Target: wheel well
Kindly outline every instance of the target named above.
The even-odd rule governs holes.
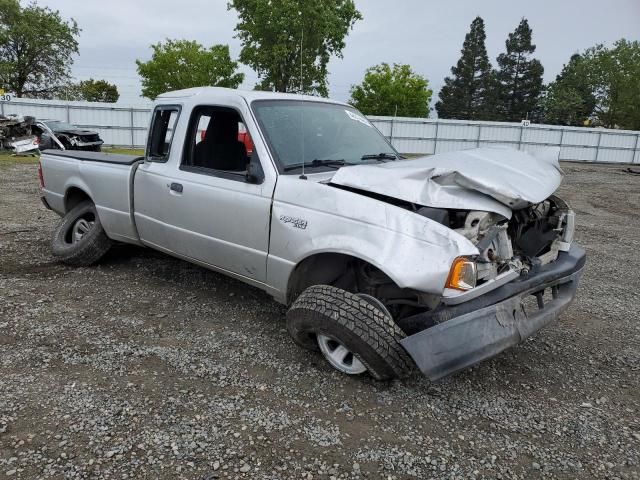
[[[393,280],[377,267],[359,258],[349,255],[337,253],[319,253],[306,258],[297,265],[292,274],[289,281],[287,299],[289,303],[293,302],[301,292],[310,286],[323,284],[335,286],[353,292],[359,292],[373,294],[371,290],[383,286],[391,287],[400,290]]]
[[[71,187],[66,192],[64,201],[65,207],[65,213],[69,211],[82,202],[86,200],[92,201],[91,197],[85,192],[81,189],[77,187]]]
[[[419,292],[411,289],[401,288],[386,274],[377,267],[366,261],[350,255],[335,253],[319,253],[306,258],[297,265],[290,277],[287,292],[287,304],[289,305],[307,288],[314,285],[329,285],[355,293],[362,293],[372,296],[381,301],[391,313],[397,319],[428,308],[433,308],[436,298],[432,295]]]
[[[319,253],[306,258],[297,265],[291,275],[288,283],[287,296],[287,304],[292,303],[299,295],[303,291],[311,285],[326,284],[330,285],[341,275],[345,272],[350,261],[356,260],[355,257],[343,254],[333,253]]]

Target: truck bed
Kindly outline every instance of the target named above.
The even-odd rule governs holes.
[[[143,159],[143,157],[136,157],[131,155],[84,151],[61,150],[53,149],[47,149],[42,152],[42,154],[59,156],[71,158],[78,160],[105,163],[127,165],[133,165],[135,162]]]
[[[137,164],[144,158],[127,155],[80,151],[66,151],[47,149],[42,152],[40,159],[44,183],[43,194],[49,207],[62,216],[81,199],[88,197],[95,205],[102,225],[107,235],[114,240],[133,243],[137,243],[138,239],[131,213],[133,179]]]

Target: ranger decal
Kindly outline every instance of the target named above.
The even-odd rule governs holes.
[[[308,224],[307,220],[302,219],[289,216],[285,215],[281,215],[279,218],[284,224],[290,223],[296,228],[302,229],[306,229]]]

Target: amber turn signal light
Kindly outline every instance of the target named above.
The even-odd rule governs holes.
[[[460,290],[468,290],[473,288],[476,286],[477,272],[475,262],[463,257],[457,257],[453,262],[445,286],[445,288]]]

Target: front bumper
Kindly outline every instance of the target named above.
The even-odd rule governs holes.
[[[560,253],[557,260],[475,299],[453,306],[441,306],[431,311],[403,319],[399,324],[409,336],[401,341],[402,345],[425,375],[432,380],[436,380],[477,363],[521,342],[558,317],[573,300],[586,259],[585,250],[573,244],[569,251]],[[525,298],[538,294],[537,310],[528,313],[524,303]],[[547,287],[551,289],[552,299],[545,303],[542,294]]]

